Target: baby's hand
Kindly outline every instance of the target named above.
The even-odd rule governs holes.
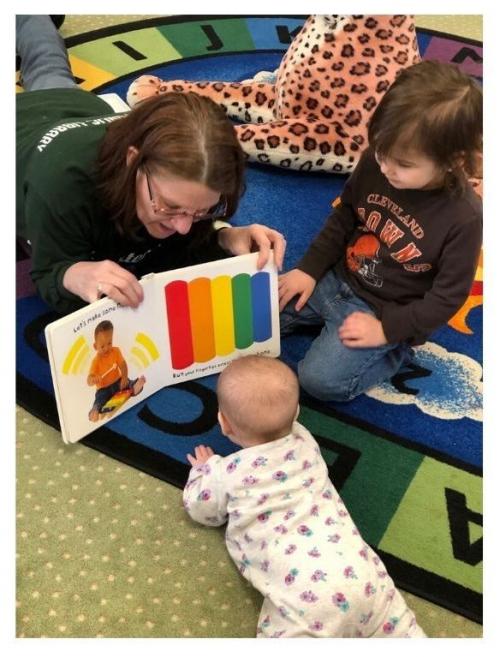
[[[194,458],[190,453],[186,455],[187,459],[192,466],[198,466],[204,464],[210,457],[214,455],[213,450],[209,447],[203,445],[195,446],[195,454]]]

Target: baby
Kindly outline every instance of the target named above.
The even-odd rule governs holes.
[[[142,391],[145,381],[144,375],[131,381],[128,377],[128,366],[119,348],[113,345],[113,324],[108,320],[104,320],[97,325],[94,332],[94,347],[96,354],[91,364],[87,380],[88,386],[96,386],[96,393],[94,402],[88,416],[90,421],[94,422],[98,421],[103,407],[117,392],[128,389],[134,397]]]
[[[263,594],[264,600],[257,628],[257,637],[425,637],[424,633],[375,552],[365,543],[328,476],[327,466],[312,435],[297,421],[299,390],[297,376],[281,361],[260,356],[246,356],[231,362],[221,374],[218,383],[219,421],[223,434],[243,449],[226,457],[216,456],[210,448],[202,445],[195,448],[195,455],[186,455],[192,467],[183,493],[184,505],[191,518],[204,525],[219,526],[227,522],[226,539],[227,549],[242,575]]]

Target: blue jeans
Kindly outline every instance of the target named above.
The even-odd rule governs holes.
[[[373,310],[361,299],[355,295],[347,283],[330,271],[319,281],[305,306],[298,312],[293,308],[297,302],[297,296],[289,302],[280,315],[281,335],[290,334],[297,326],[322,326],[321,334],[315,338],[305,356],[298,364],[298,376],[302,388],[312,396],[325,401],[348,401],[372,387],[393,376],[405,361],[411,358],[413,351],[406,343],[385,345],[377,348],[355,348],[344,346],[338,336],[338,330],[346,317],[357,310],[375,316]]]
[[[113,383],[103,388],[97,389],[96,391],[94,403],[91,410],[96,410],[100,413],[103,406],[118,392],[122,391],[121,384],[121,377]],[[133,380],[129,379],[127,384],[126,389],[133,388],[138,379],[137,378]]]
[[[71,88],[77,86],[71,71],[66,48],[63,40],[49,16],[41,15],[16,15],[16,50],[21,59],[21,77],[25,91],[56,88]]]

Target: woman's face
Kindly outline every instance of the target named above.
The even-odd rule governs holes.
[[[186,180],[170,174],[152,174],[142,168],[137,171],[136,184],[136,208],[137,216],[150,235],[158,239],[165,239],[176,233],[184,235],[190,231],[193,222],[205,219],[207,214],[220,200],[220,194],[201,183]]]

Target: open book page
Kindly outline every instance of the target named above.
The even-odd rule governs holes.
[[[244,255],[162,273],[156,275],[156,283],[161,290],[162,308],[165,319],[165,342],[168,353],[169,367],[164,374],[166,385],[219,372],[232,360],[244,354],[260,354],[277,357],[280,352],[277,270],[272,261],[272,254],[268,263],[261,271],[257,270],[258,253]]]
[[[46,338],[62,434],[65,442],[75,442],[115,416],[131,407],[165,385],[163,373],[168,363],[167,354],[162,354],[163,332],[161,324],[155,317],[158,306],[154,277],[140,281],[144,288],[144,301],[138,309],[123,307],[108,299],[102,299],[47,326]]]

